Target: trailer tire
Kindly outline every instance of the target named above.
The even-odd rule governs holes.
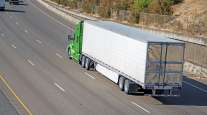
[[[121,91],[124,91],[124,86],[125,78],[122,76],[120,76],[119,79],[118,84]]]
[[[91,61],[89,57],[88,59],[86,56],[85,62],[85,66],[86,70],[90,70],[90,69],[91,63],[90,65]]]
[[[86,58],[83,54],[82,56],[81,59],[81,67],[84,68],[85,68],[85,62]]]
[[[124,91],[126,94],[130,94],[130,83],[128,82],[131,82],[127,79],[125,79],[124,84]]]

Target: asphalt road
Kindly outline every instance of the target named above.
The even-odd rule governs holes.
[[[71,32],[73,25],[69,22],[49,11],[34,0],[25,0],[22,5],[7,6],[7,10],[4,12],[0,12],[0,71],[2,75],[7,81],[16,94],[22,101],[26,107],[30,110],[33,115],[147,115],[151,114],[156,115],[207,115],[207,85],[201,83],[184,77],[183,91],[181,97],[173,98],[166,97],[156,98],[145,96],[131,95],[127,95],[120,91],[116,84],[105,78],[99,73],[92,71],[87,71],[83,69],[77,64],[67,59],[67,55],[65,51],[67,40],[66,41],[67,35]]]
[[[20,115],[18,113],[14,107],[13,105],[12,107],[12,105],[8,99],[2,91],[0,89],[0,114],[3,115]]]

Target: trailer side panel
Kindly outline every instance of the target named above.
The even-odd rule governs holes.
[[[137,81],[144,83],[145,78],[145,74],[147,49],[147,43],[145,42],[132,39],[127,36],[124,36],[94,25],[87,22],[84,23],[83,39],[83,43],[82,52],[114,68],[120,71],[120,73],[124,73],[131,77],[129,79]]]

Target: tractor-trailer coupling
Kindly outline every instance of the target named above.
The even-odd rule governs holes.
[[[102,74],[114,82],[117,83],[121,90],[126,92],[126,94],[143,92],[145,95],[158,96],[179,96],[181,91],[182,85],[183,66],[184,60],[184,53],[185,45],[183,42],[160,36],[154,35],[137,28],[131,27],[113,22],[109,21],[83,21],[76,25],[74,34],[69,37],[69,42],[67,47],[68,55],[71,59],[75,60],[80,63],[83,68],[89,69],[94,68]]]

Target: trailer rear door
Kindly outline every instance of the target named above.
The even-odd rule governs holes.
[[[183,64],[184,60],[184,44],[182,43],[149,43],[148,48],[147,64],[146,71],[146,76],[145,83],[149,85],[160,87],[178,86],[181,87],[182,81]]]

